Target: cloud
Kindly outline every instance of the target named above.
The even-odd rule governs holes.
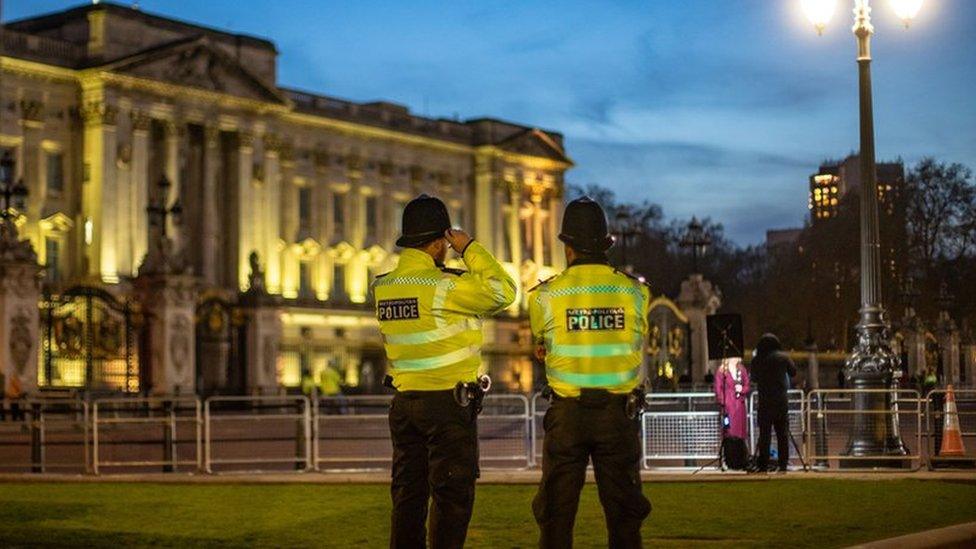
[[[621,199],[636,201],[648,200],[663,205],[667,217],[709,216],[725,224],[729,237],[741,243],[761,242],[767,229],[802,225],[806,211],[806,178],[815,168],[815,161],[789,155],[717,146],[705,143],[667,141],[648,143],[625,143],[569,138],[566,144],[578,166],[567,175],[568,182],[581,185],[596,183],[614,190]]]

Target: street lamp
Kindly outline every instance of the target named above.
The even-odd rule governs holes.
[[[845,365],[846,373],[853,388],[867,390],[854,392],[854,426],[845,454],[854,457],[877,456],[890,458],[908,454],[899,434],[897,413],[887,413],[894,410],[890,389],[895,388],[901,375],[898,356],[891,350],[890,329],[881,298],[879,222],[870,65],[870,38],[874,31],[870,16],[870,0],[854,0],[854,21],[853,32],[857,40],[857,59],[859,70],[860,114],[860,169],[862,184],[860,204],[861,305],[856,344]],[[822,32],[833,13],[836,0],[802,0],[803,9],[818,32]],[[921,6],[921,0],[889,0],[895,12],[907,25],[915,16]],[[883,467],[904,465],[901,460],[886,461],[882,459],[850,465]]]
[[[689,223],[686,231],[678,245],[683,248],[690,248],[692,252],[693,267],[692,274],[699,274],[699,256],[704,254],[706,249],[712,242],[710,236],[705,232],[703,224],[694,217]]]
[[[165,202],[169,194],[169,190],[171,184],[164,174],[157,184],[159,190],[158,197],[150,204],[146,208],[149,218],[150,225],[160,229],[160,235],[164,240],[167,236],[167,221],[171,215],[174,225],[179,225],[181,221],[182,211],[182,206],[178,196],[171,205],[167,206]]]
[[[14,161],[9,151],[6,151],[0,161],[0,216],[5,220],[13,217],[13,210],[23,210],[28,190],[21,179],[15,183],[13,179],[14,175]]]
[[[615,214],[615,222],[616,230],[612,232],[612,236],[619,237],[621,243],[622,263],[622,268],[626,270],[629,269],[628,258],[628,241],[631,237],[639,235],[639,231],[634,224],[630,210],[627,208],[623,208]]]

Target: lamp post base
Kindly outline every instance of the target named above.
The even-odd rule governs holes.
[[[848,459],[840,460],[840,468],[910,468],[910,460],[898,458],[909,454],[900,436],[897,408],[893,400],[895,393],[891,392],[893,375],[891,371],[861,371],[851,375],[852,403],[855,414],[850,438],[842,455],[859,459]]]

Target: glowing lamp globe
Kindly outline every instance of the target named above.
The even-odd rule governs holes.
[[[888,0],[894,12],[904,23],[906,27],[909,26],[910,22],[915,18],[919,11],[924,0]]]
[[[821,34],[835,11],[837,2],[836,0],[801,0],[801,6],[806,16],[817,30],[818,34]]]

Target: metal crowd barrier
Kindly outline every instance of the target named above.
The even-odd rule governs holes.
[[[483,405],[483,410],[478,422],[480,461],[489,468],[505,464],[515,465],[519,468],[524,469],[533,466],[533,418],[529,399],[523,394],[499,394],[486,396]]]
[[[176,471],[182,466],[190,466],[195,470],[201,470],[202,422],[200,400],[194,397],[147,397],[143,398],[112,398],[96,399],[92,406],[92,472],[99,475],[102,467],[125,468],[140,468],[164,466],[166,471]],[[109,452],[113,455],[108,459],[103,459],[102,452],[105,447],[122,450]],[[181,455],[181,443],[185,449],[188,442],[192,451],[186,456]],[[184,434],[180,427],[187,425],[189,433]]]
[[[806,407],[808,403],[803,391],[798,389],[792,389],[787,391],[789,427],[791,438],[789,442],[790,456],[791,463],[798,465],[806,464],[805,456],[807,452],[804,443],[807,430],[806,425]],[[758,418],[758,405],[759,393],[754,391],[749,394],[747,404],[749,444],[749,448],[753,456],[759,452],[758,444],[759,433]],[[771,446],[777,450],[775,432],[771,438]]]
[[[72,399],[52,399],[38,398],[4,402],[0,432],[0,469],[20,469],[42,473],[52,469],[68,471],[73,470],[89,473],[90,431],[89,407],[87,401]]]
[[[644,468],[652,469],[652,462],[669,462],[656,468],[696,468],[699,461],[714,460],[718,457],[721,443],[721,430],[719,412],[714,393],[653,393],[646,396],[647,407],[641,419],[642,449],[642,464]]]
[[[392,454],[387,417],[390,395],[322,397],[311,401],[303,396],[217,396],[201,401],[195,397],[101,398],[90,403],[76,399],[22,399],[17,417],[12,417],[9,402],[0,425],[0,468],[26,471],[73,470],[98,474],[107,470],[163,468],[164,472],[194,468],[208,472],[236,469],[360,470],[389,468]],[[791,446],[791,454],[816,468],[839,467],[843,470],[883,466],[882,459],[914,470],[935,460],[951,461],[938,456],[942,432],[944,390],[934,390],[923,398],[916,390],[840,390],[790,391],[790,424],[800,446],[801,457]],[[693,468],[717,458],[721,441],[718,407],[711,392],[653,394],[646,395],[648,408],[641,420],[643,468]],[[540,465],[544,432],[542,422],[549,403],[539,395],[502,395],[487,396],[478,428],[482,462],[492,468],[526,468]],[[856,423],[876,414],[884,415],[887,427],[898,431],[907,448],[907,456],[849,456],[844,452]],[[976,436],[976,389],[955,390],[962,435],[970,441]],[[854,411],[853,399],[874,393],[892,395],[891,410]],[[755,397],[748,397],[749,444],[755,453],[758,435]],[[976,443],[970,443],[967,460],[975,456]]]
[[[918,391],[897,389],[824,389],[810,391],[807,396],[807,405],[806,458],[819,468],[828,467],[835,461],[840,470],[853,471],[882,468],[920,469],[924,461],[922,439],[924,402]],[[905,454],[850,455],[848,445],[852,435],[857,428],[883,433],[899,434],[905,445]],[[855,397],[891,398],[891,405],[889,409],[854,410]],[[884,423],[875,425],[865,424],[858,426],[859,422],[877,421],[875,416],[882,416]]]
[[[541,392],[537,392],[532,395],[530,402],[531,425],[532,427],[530,459],[531,466],[541,466],[542,460],[542,451],[544,435],[544,416],[549,407],[549,400],[543,397]]]
[[[343,396],[317,398],[313,404],[312,444],[314,468],[318,470],[372,470],[388,468],[392,460],[392,446],[389,433],[388,412],[392,397],[388,395],[370,396]],[[532,465],[531,447],[532,433],[530,402],[524,395],[488,395],[483,404],[483,410],[478,422],[480,461],[489,468],[510,463],[524,469]]]
[[[976,443],[972,442],[965,446],[966,454],[962,457],[939,456],[943,432],[945,396],[948,392],[944,389],[937,389],[929,392],[925,398],[926,412],[926,440],[925,444],[929,470],[936,467],[936,461],[940,464],[950,465],[954,462],[972,462],[976,455]],[[976,389],[955,389],[954,392],[960,429],[963,440],[976,438]]]
[[[305,470],[310,470],[314,467],[312,453],[311,435],[312,415],[309,398],[303,396],[216,396],[206,399],[204,405],[204,471],[213,474],[215,465],[233,466],[252,465],[289,465]],[[244,436],[229,436],[220,439],[217,424],[245,424]],[[278,434],[283,424],[286,430],[290,424],[295,429],[294,434],[282,436]],[[220,444],[226,453],[216,457],[215,444]],[[294,449],[285,456],[280,455],[283,441],[287,448]],[[267,450],[270,456],[262,456],[259,450]],[[231,435],[241,432],[235,430]],[[293,441],[295,446],[287,444]]]
[[[367,396],[335,396],[321,397],[313,400],[313,421],[312,426],[313,468],[317,470],[362,470],[381,469],[390,465],[392,458],[392,445],[390,439],[388,413],[393,395],[371,395]]]

